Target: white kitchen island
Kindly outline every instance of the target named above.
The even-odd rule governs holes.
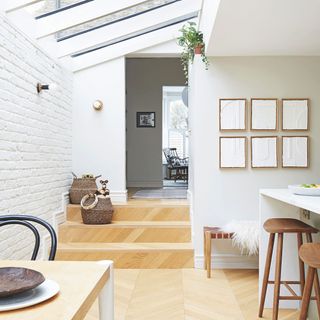
[[[320,197],[293,195],[289,189],[260,189],[260,243],[259,266],[259,293],[260,293],[264,271],[264,267],[268,242],[269,234],[263,229],[263,225],[266,220],[270,218],[292,218],[299,219],[309,224],[318,228],[320,227]],[[295,234],[290,234],[284,236],[284,243],[282,269],[282,280],[299,280],[298,261],[297,239]],[[280,301],[280,308],[299,308],[299,302],[297,301]],[[265,307],[272,308],[273,286],[269,284]],[[309,320],[315,320],[318,318],[313,301],[310,310]],[[274,276],[275,254],[274,252],[272,266],[270,274],[270,281]],[[288,295],[288,291],[284,288],[281,288],[281,295]],[[293,286],[298,295],[300,291],[299,286]],[[313,237],[314,241],[318,241],[318,235]],[[310,213],[310,219],[307,218]]]

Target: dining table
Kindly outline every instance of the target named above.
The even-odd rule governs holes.
[[[24,261],[2,260],[0,263],[0,268],[7,267],[13,267],[33,269],[42,273],[44,277],[57,283],[60,289],[57,295],[41,303],[25,308],[0,312],[0,319],[7,320],[77,320],[84,319],[89,310],[97,298],[99,299],[99,320],[114,320],[114,291],[113,262],[105,260],[103,261]]]

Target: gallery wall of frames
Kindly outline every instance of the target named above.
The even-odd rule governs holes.
[[[219,128],[221,133],[219,144],[219,164],[220,168],[246,168],[249,166],[252,168],[308,168],[310,164],[309,156],[310,148],[310,139],[308,135],[310,127],[310,100],[307,98],[293,98],[289,99],[267,98],[252,98],[249,100],[245,98],[224,98],[219,100]]]

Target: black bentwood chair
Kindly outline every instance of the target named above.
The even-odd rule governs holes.
[[[28,228],[33,232],[35,239],[35,244],[31,260],[36,260],[39,251],[40,243],[40,234],[38,230],[32,223],[40,225],[47,229],[50,235],[51,239],[51,247],[48,261],[49,260],[54,260],[57,248],[57,237],[55,231],[51,225],[42,219],[37,217],[25,215],[4,215],[0,217],[0,227],[8,225],[19,225],[24,226]]]

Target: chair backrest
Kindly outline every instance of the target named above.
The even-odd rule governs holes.
[[[170,148],[164,148],[163,151],[165,157],[168,164],[170,161],[169,157],[170,153]]]
[[[171,164],[173,159],[178,158],[179,158],[177,152],[176,148],[164,148],[163,151],[164,154],[167,162],[169,164]]]
[[[26,227],[32,231],[34,235],[35,239],[35,244],[31,260],[36,260],[39,251],[40,245],[40,234],[37,228],[32,223],[43,226],[49,232],[51,239],[51,247],[48,260],[54,260],[57,248],[57,237],[55,231],[51,225],[44,220],[40,218],[32,216],[24,215],[2,215],[0,218],[0,227],[7,225],[21,225]]]

